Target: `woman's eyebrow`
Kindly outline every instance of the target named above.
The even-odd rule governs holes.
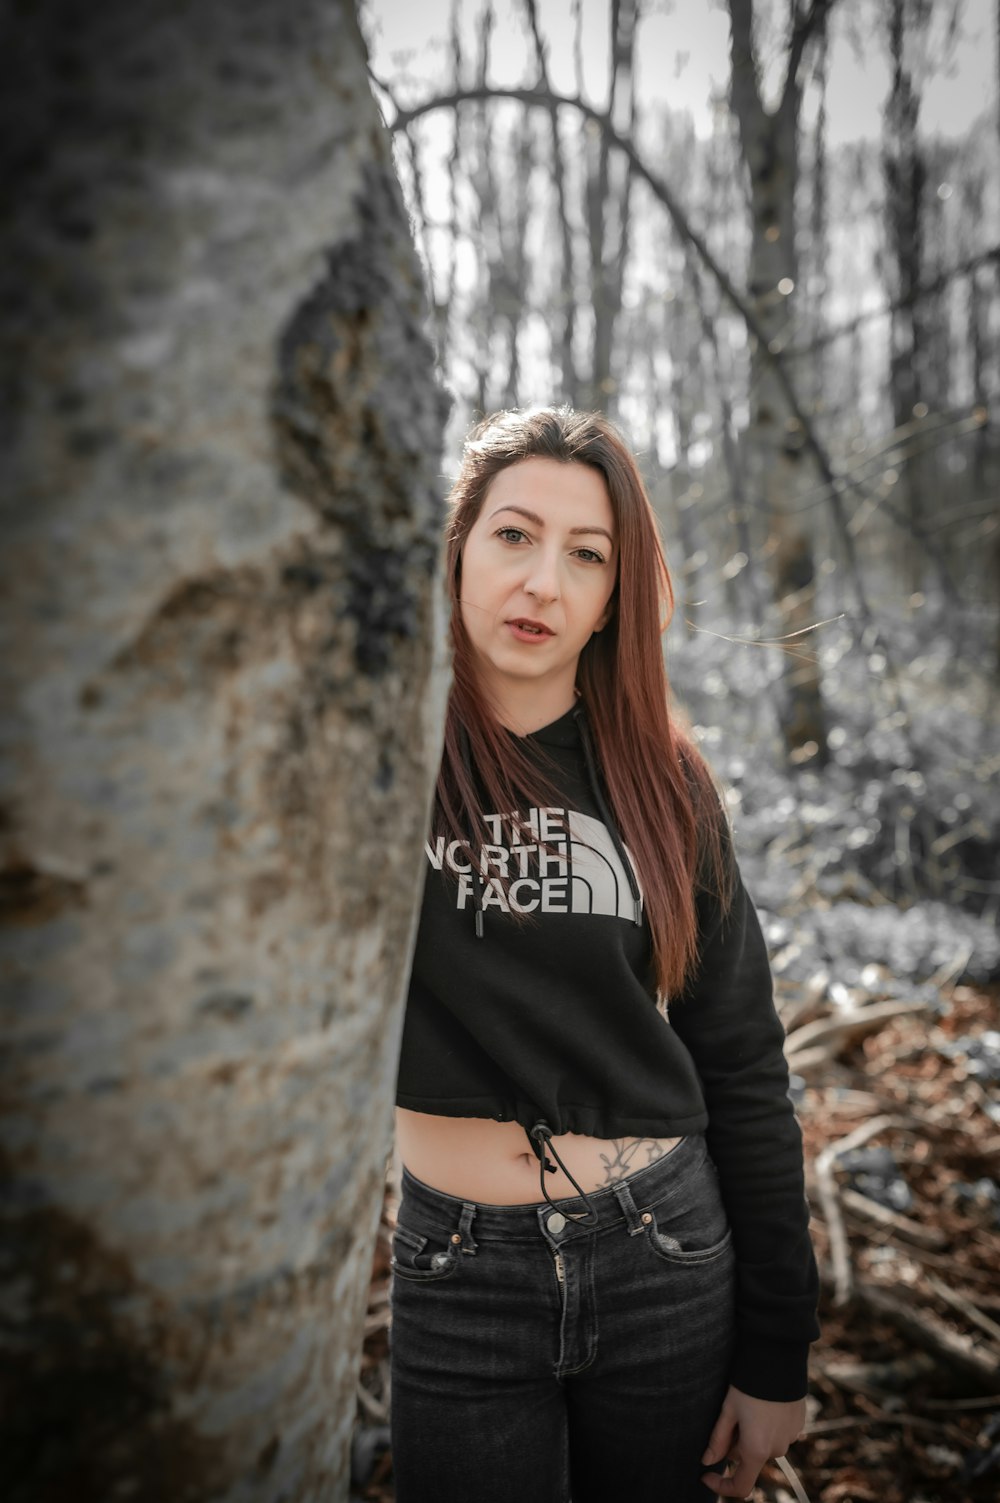
[[[524,507],[511,504],[500,507],[490,514],[490,520],[504,511],[514,512],[526,518],[542,529],[545,525],[544,519],[537,514]],[[600,534],[607,538],[610,544],[614,545],[614,538],[604,527],[596,526],[577,526],[569,529],[570,535]]]

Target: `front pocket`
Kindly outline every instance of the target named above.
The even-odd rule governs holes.
[[[707,1246],[685,1246],[679,1239],[669,1234],[658,1231],[654,1220],[648,1229],[647,1239],[651,1248],[658,1257],[671,1264],[682,1265],[703,1264],[717,1259],[728,1250],[732,1242],[732,1229],[727,1227],[722,1237]]]
[[[687,1265],[707,1263],[724,1256],[731,1246],[732,1238],[714,1166],[707,1160],[700,1172],[686,1180],[673,1195],[648,1208],[642,1217],[649,1245],[658,1258],[675,1265]]]
[[[407,1280],[424,1282],[441,1280],[450,1277],[458,1266],[460,1247],[444,1234],[434,1232],[429,1238],[398,1224],[392,1238],[391,1265],[394,1275]]]

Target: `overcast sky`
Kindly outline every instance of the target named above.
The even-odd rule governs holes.
[[[638,86],[642,103],[658,99],[690,112],[699,133],[707,134],[711,126],[711,98],[725,89],[728,72],[728,18],[719,0],[647,0],[638,51]],[[930,76],[923,93],[921,126],[927,134],[963,134],[985,111],[996,130],[997,49],[995,0],[965,0],[960,34],[950,66],[942,69],[943,21],[954,0],[937,0],[942,21],[931,36]],[[889,81],[884,36],[876,36],[876,13],[888,11],[884,0],[842,0],[834,12],[828,95],[828,139],[834,143],[877,134]],[[445,63],[444,47],[449,31],[452,0],[364,0],[375,74],[397,76],[401,66],[422,82],[440,76]],[[523,81],[526,53],[523,0],[495,0],[499,23],[494,35],[494,82]],[[550,43],[550,70],[556,89],[574,91],[572,7],[569,0],[537,0],[543,28]],[[585,78],[593,103],[603,102],[606,78],[608,0],[583,0],[585,24]],[[461,0],[462,26],[471,53],[483,0]],[[770,46],[764,36],[764,57],[780,58],[780,37]],[[845,32],[853,17],[857,43],[853,46]],[[757,12],[766,19],[773,6],[764,0]],[[424,91],[417,86],[412,97],[421,97]]]

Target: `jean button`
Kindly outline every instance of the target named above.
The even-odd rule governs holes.
[[[549,1232],[554,1235],[560,1234],[566,1225],[566,1219],[560,1212],[554,1212],[548,1219],[546,1224]]]

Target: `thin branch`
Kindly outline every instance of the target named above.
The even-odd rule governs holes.
[[[418,249],[424,266],[427,283],[433,302],[433,271],[431,263],[426,205],[423,183],[423,176],[418,142],[407,134],[406,143],[409,155],[417,233],[414,237],[418,244]]]
[[[705,305],[699,268],[690,250],[685,248],[685,264],[703,337],[712,352],[715,366],[720,409],[723,453],[731,490],[736,499],[736,524],[739,543],[748,560],[753,560],[749,526],[749,498],[743,480],[743,466],[739,463],[732,406],[722,368],[722,357],[715,321]],[[754,622],[760,629],[765,613],[755,569],[751,566],[748,582]]]
[[[805,49],[814,34],[824,26],[834,0],[812,0],[809,10],[803,14],[796,9],[796,19],[789,47],[787,68],[778,114],[791,107],[796,92],[798,72]]]
[[[1000,245],[996,245],[943,271],[933,278],[917,284],[901,297],[877,308],[866,310],[852,319],[828,329],[804,345],[789,344],[783,349],[784,360],[796,360],[812,354],[842,338],[849,336],[869,322],[888,317],[912,306],[926,297],[936,296],[953,281],[971,275],[981,266],[993,263],[1000,264]]]
[[[798,1503],[810,1503],[809,1498],[797,1474],[783,1454],[775,1459],[776,1464],[782,1472],[792,1489]]]
[[[952,1289],[932,1275],[927,1275],[927,1281],[930,1287],[944,1302],[960,1312],[970,1323],[979,1327],[995,1344],[1000,1345],[1000,1326],[984,1314],[972,1300],[958,1291]]]
[[[828,1231],[834,1281],[834,1305],[843,1306],[850,1297],[854,1283],[848,1241],[840,1209],[834,1173],[834,1166],[839,1156],[861,1146],[871,1138],[888,1129],[909,1126],[905,1120],[887,1115],[881,1115],[862,1124],[842,1138],[831,1143],[818,1155],[814,1165],[821,1206]]]
[[[908,1340],[917,1344],[950,1367],[996,1394],[1000,1384],[1000,1354],[993,1348],[976,1345],[968,1338],[956,1332],[931,1312],[914,1307],[911,1301],[901,1298],[883,1287],[866,1280],[858,1283],[854,1292],[859,1302],[872,1315],[889,1320]]]
[[[861,1426],[882,1425],[915,1427],[948,1436],[956,1443],[968,1445],[968,1436],[956,1426],[940,1423],[919,1415],[903,1412],[881,1410],[876,1413],[867,1412],[862,1414],[847,1415],[807,1424],[803,1433],[807,1437],[828,1434]],[[985,1401],[975,1401],[984,1405],[996,1405],[996,1398]],[[925,1371],[936,1371],[936,1364],[932,1363]]]

